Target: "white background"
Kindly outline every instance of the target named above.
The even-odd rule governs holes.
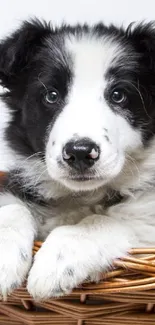
[[[11,30],[18,26],[21,20],[36,16],[43,19],[52,20],[54,24],[59,24],[63,20],[67,22],[74,23],[78,21],[81,22],[87,21],[92,23],[96,21],[101,20],[107,23],[112,22],[119,24],[127,24],[132,21],[145,19],[150,20],[155,19],[155,0],[0,0],[0,39],[4,36]]]

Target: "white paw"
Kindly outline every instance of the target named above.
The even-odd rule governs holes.
[[[5,298],[6,300],[7,295],[11,293],[15,289],[20,287],[25,279],[31,265],[32,259],[32,250],[28,249],[24,242],[23,238],[21,238],[16,241],[15,240],[11,242],[10,240],[6,240],[7,235],[9,239],[9,230],[7,234],[6,235],[4,230],[0,230],[0,296],[2,296],[4,300]],[[4,238],[5,236],[5,240],[3,240]]]
[[[26,277],[32,262],[32,247],[34,239],[35,231],[33,220],[29,211],[23,204],[16,203],[6,205],[0,208],[0,295],[4,299],[15,289],[21,286]],[[14,196],[11,196],[12,200],[18,201]],[[7,196],[4,195],[3,199],[3,203]]]
[[[27,287],[29,292],[36,300],[45,299],[52,297],[56,297],[68,294],[81,283],[88,279],[95,280],[99,280],[99,273],[109,266],[109,260],[107,260],[101,247],[95,239],[85,233],[83,235],[76,230],[76,226],[65,226],[56,229],[50,234],[40,250],[37,254],[33,265],[30,271],[28,279],[28,285]]]
[[[85,246],[85,253],[82,247],[82,243],[79,243],[77,239],[72,235],[66,236],[60,235],[57,231],[57,239],[55,236],[55,230],[53,233],[46,241],[40,250],[37,254],[33,265],[30,272],[28,279],[28,290],[31,295],[36,299],[45,299],[49,298],[53,296],[55,297],[63,295],[71,292],[73,288],[78,286],[78,284],[88,277],[90,267],[88,264],[88,251]]]

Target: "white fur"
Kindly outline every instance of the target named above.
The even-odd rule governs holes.
[[[25,279],[31,265],[32,259],[32,249],[35,232],[34,222],[28,209],[21,204],[13,203],[0,208],[0,214],[0,294],[5,298],[13,290],[21,285]]]

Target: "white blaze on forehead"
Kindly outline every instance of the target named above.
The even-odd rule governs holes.
[[[111,133],[116,133],[115,130],[117,126],[112,127],[113,121],[111,115],[115,115],[109,107],[104,98],[104,92],[107,85],[107,80],[105,80],[104,76],[109,68],[116,64],[116,62],[124,52],[124,50],[119,43],[117,43],[107,38],[97,38],[88,34],[78,38],[75,36],[68,36],[65,41],[65,45],[66,51],[72,59],[72,65],[71,67],[73,75],[69,89],[67,103],[55,123],[53,128],[52,133],[57,140],[59,139],[65,143],[72,138],[75,132],[80,137],[88,137],[98,144],[101,142],[101,138],[102,128],[107,126],[111,120]],[[59,131],[61,128],[61,134]]]
[[[85,92],[89,90],[90,93],[91,88],[101,89],[103,85],[104,81],[104,76],[108,69],[109,68],[114,65],[121,55],[125,52],[123,48],[120,44],[115,42],[111,39],[106,38],[97,38],[88,34],[78,38],[74,36],[72,36],[66,40],[65,44],[66,46],[66,50],[71,54],[73,62],[74,83],[76,83],[76,89],[78,92],[78,87]]]

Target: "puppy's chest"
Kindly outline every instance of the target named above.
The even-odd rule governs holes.
[[[72,225],[77,223],[82,219],[85,217],[93,214],[93,212],[91,208],[87,206],[82,207],[70,208],[66,206],[63,207],[65,208],[59,207],[55,207],[51,206],[45,207],[38,206],[34,206],[33,209],[33,215],[35,218],[37,223],[38,233],[38,238],[41,239],[45,239],[50,232],[51,231],[55,228],[64,225]]]
[[[72,225],[76,224],[86,217],[91,215],[96,214],[104,215],[107,208],[112,205],[119,200],[120,202],[120,197],[116,196],[110,199],[105,196],[103,197],[100,196],[94,197],[89,196],[84,198],[67,198],[63,200],[59,200],[55,202],[52,201],[45,205],[41,205],[34,203],[30,204],[29,208],[30,208],[33,215],[36,221],[38,230],[38,239],[44,240],[47,236],[54,228],[65,225]]]

